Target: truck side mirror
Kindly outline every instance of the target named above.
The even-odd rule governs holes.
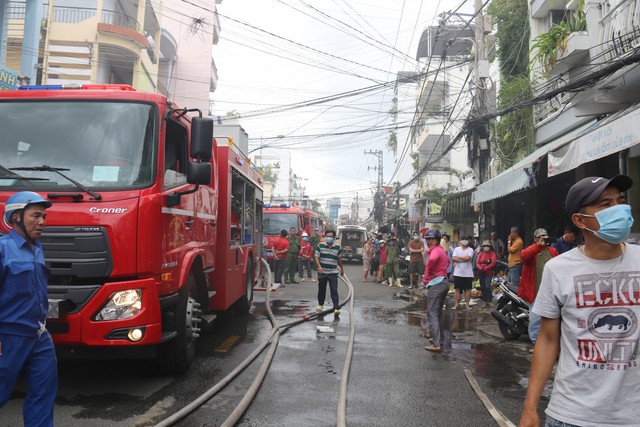
[[[208,162],[211,160],[213,152],[212,146],[213,142],[213,119],[206,117],[193,117],[191,125],[191,134],[190,157],[198,159],[204,162]]]
[[[187,163],[187,182],[190,184],[195,184],[195,187],[189,190],[180,192],[181,191],[176,191],[168,195],[167,196],[167,207],[178,206],[181,202],[181,196],[193,193],[197,191],[200,185],[211,185],[212,169],[211,163],[207,162],[193,162],[191,161]]]
[[[187,165],[187,181],[189,184],[206,185],[210,185],[211,181],[212,171],[211,163],[207,162],[193,162],[189,161]]]

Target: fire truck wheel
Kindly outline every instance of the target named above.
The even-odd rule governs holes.
[[[237,301],[235,311],[239,314],[244,314],[248,313],[251,307],[252,302],[253,298],[254,276],[255,271],[253,267],[253,264],[250,260],[247,266],[247,272],[245,280],[245,294]]]
[[[174,324],[177,335],[171,340],[167,342],[159,349],[158,358],[161,366],[164,370],[182,374],[188,370],[195,357],[197,340],[199,336],[200,329],[199,327],[201,310],[200,305],[195,298],[197,294],[197,284],[194,274],[189,274],[186,285],[179,291],[179,301],[175,308],[175,320]]]

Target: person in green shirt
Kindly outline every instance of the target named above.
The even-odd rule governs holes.
[[[389,283],[389,287],[394,286],[394,279],[395,281],[395,286],[403,288],[401,281],[400,271],[399,264],[399,258],[400,250],[397,239],[396,239],[394,234],[391,232],[386,244],[387,248],[387,259],[385,267],[386,273]]]
[[[286,239],[288,240],[289,244],[289,249],[287,253],[285,270],[284,277],[285,284],[293,283],[294,284],[299,283],[295,281],[295,276],[297,269],[298,257],[298,253],[301,248],[301,244],[299,236],[297,234],[297,230],[293,227],[292,227],[289,234]]]
[[[322,235],[319,228],[315,228],[313,235],[310,239],[310,241],[314,251],[320,242],[322,237]]]

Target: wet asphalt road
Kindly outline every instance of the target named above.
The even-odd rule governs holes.
[[[528,337],[512,341],[503,340],[489,312],[475,307],[469,311],[445,310],[445,348],[441,354],[433,354],[424,350],[427,341],[420,336],[420,324],[426,305],[423,291],[394,288],[360,281],[361,266],[350,265],[345,268],[355,288],[356,339],[347,395],[347,424],[351,426],[425,426],[490,426],[497,425],[467,381],[463,370],[468,369],[492,403],[509,419],[517,424],[525,392],[530,362]],[[204,334],[199,345],[197,359],[188,374],[174,377],[158,374],[148,361],[61,361],[59,365],[60,386],[56,409],[56,426],[136,426],[153,425],[189,403],[232,370],[268,336],[270,324],[266,316],[264,292],[256,292],[251,314],[243,316],[228,314],[218,319],[214,330]],[[347,346],[350,313],[345,305],[339,319],[331,315],[293,327],[283,334],[269,372],[256,398],[237,425],[243,426],[335,426],[339,382]],[[262,362],[265,351],[245,372],[192,415],[180,422],[179,426],[216,426],[222,423],[238,403],[251,383]],[[278,321],[284,323],[313,311],[316,305],[317,284],[309,282],[287,286],[271,293],[271,307]],[[0,426],[21,426],[21,407],[24,387],[19,386],[12,399],[0,411]],[[317,333],[318,325],[333,327],[334,333]],[[339,290],[343,299],[348,292],[342,282]],[[544,398],[540,410],[541,415],[546,402]]]

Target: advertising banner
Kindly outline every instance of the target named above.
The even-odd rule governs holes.
[[[13,90],[17,89],[19,81],[18,77],[18,73],[2,66],[0,66],[0,91],[4,91]]]
[[[582,164],[608,156],[630,147],[640,142],[640,131],[638,131],[638,120],[640,120],[640,109],[636,108],[620,117],[610,121],[589,132],[556,151],[549,153],[548,158],[548,176],[554,176],[574,169]]]

